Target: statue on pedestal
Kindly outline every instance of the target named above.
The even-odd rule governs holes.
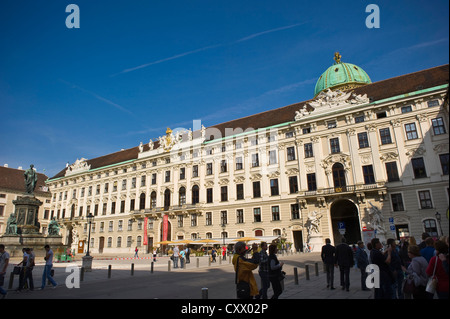
[[[34,170],[34,166],[35,165],[31,164],[29,169],[28,169],[24,172],[25,184],[26,194],[28,194],[32,195],[36,186],[38,178],[37,175],[36,171]]]
[[[55,219],[55,217],[53,217],[48,226],[48,234],[51,236],[58,236],[59,234],[59,230],[60,228],[58,223]]]

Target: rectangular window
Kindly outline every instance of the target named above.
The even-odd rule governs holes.
[[[254,198],[258,198],[261,197],[261,194],[260,181],[257,181],[253,182],[253,196]]]
[[[279,221],[280,219],[280,217],[279,206],[272,206],[272,220],[275,221]]]
[[[367,132],[361,132],[363,133],[358,133],[357,137],[358,135],[359,148],[365,148],[369,147],[368,135]]]
[[[259,165],[259,155],[257,152],[256,154],[252,154],[252,167],[258,167]]]
[[[293,147],[288,147],[287,150],[287,161],[292,161],[296,159],[295,156],[295,148]]]
[[[307,177],[308,191],[313,191],[317,190],[316,181],[316,177],[315,173],[309,173],[311,174],[307,174]]]
[[[429,190],[423,190],[425,191],[420,191],[418,192],[421,209],[426,209],[433,208],[431,197],[431,194]]]
[[[290,176],[289,179],[289,184],[290,192],[291,194],[299,192],[298,191],[298,181],[297,176]]]
[[[411,162],[412,162],[413,169],[415,178],[423,178],[427,177],[425,166],[423,158],[413,158]]]
[[[385,164],[388,180],[388,182],[399,181],[399,176],[396,162],[387,162]]]
[[[393,143],[392,142],[389,128],[384,128],[379,130],[381,142],[382,145],[389,144]]]
[[[193,168],[192,173],[193,177],[197,177],[199,176],[198,173],[198,165],[194,165]]]
[[[311,143],[306,143],[305,142],[304,147],[305,158],[309,158],[314,156],[313,151],[313,144]]]
[[[207,225],[212,225],[212,212],[207,212],[206,215],[206,225],[209,226]]]
[[[170,182],[170,171],[165,171],[165,182]]]
[[[207,164],[206,171],[206,175],[212,175],[213,173],[213,168],[212,163],[207,163],[206,166]]]
[[[405,124],[405,128],[406,136],[408,140],[417,139],[418,137],[418,136],[415,123],[407,123],[409,124]]]
[[[441,154],[439,155],[442,171],[443,175],[449,175],[449,153],[445,154]]]
[[[270,182],[271,195],[274,196],[279,195],[278,179],[271,179]]]
[[[339,138],[333,138],[331,139],[330,140],[330,146],[331,152],[332,154],[337,153],[341,152],[340,151]]]
[[[181,228],[183,227],[183,215],[178,215],[177,220],[178,227]]]
[[[222,203],[223,201],[227,201],[228,199],[228,197],[227,186],[222,186],[221,189],[221,199]]]
[[[151,180],[152,185],[155,185],[156,184],[156,180],[157,176],[155,172],[154,174],[153,172]]]
[[[184,180],[186,177],[185,172],[185,168],[183,167],[181,168],[180,169],[180,180]]]
[[[254,208],[254,222],[261,222],[261,209],[259,208]]]
[[[401,107],[401,112],[403,113],[407,113],[412,111],[412,109],[411,105],[409,105]]]
[[[242,170],[243,168],[243,164],[242,157],[236,157],[236,170]]]
[[[244,199],[244,184],[237,184],[236,187],[236,198],[237,200],[241,200]]]
[[[197,226],[197,214],[193,213],[192,215],[191,213],[191,226]]]
[[[337,126],[337,125],[336,121],[331,121],[327,123],[327,125],[328,129],[336,128]]]
[[[221,160],[220,169],[221,169],[221,173],[227,172],[227,164],[226,160]]]
[[[446,132],[443,119],[442,117],[438,117],[440,118],[432,119],[432,124],[434,135],[441,135],[446,133]]]
[[[269,152],[269,164],[276,164],[277,162],[277,160],[276,151],[274,150],[270,151]]]
[[[355,123],[360,123],[364,122],[365,118],[364,115],[358,115],[360,116],[355,116]]]
[[[221,211],[221,225],[226,225],[228,223],[227,220],[227,211]]]
[[[238,209],[236,213],[236,222],[239,223],[244,223],[244,213],[243,209]]]
[[[362,166],[364,179],[366,185],[367,184],[375,184],[375,180],[374,176],[373,167],[372,165],[365,165],[367,166]]]
[[[300,219],[300,214],[299,205],[297,204],[291,204],[291,219]]]
[[[402,198],[402,194],[400,193],[396,193],[398,194],[391,194],[392,205],[393,211],[404,211],[404,207]]]
[[[213,203],[213,188],[208,188],[206,189],[207,195],[207,203]]]
[[[432,107],[439,106],[439,101],[437,100],[432,100],[427,102],[428,106],[428,107]]]

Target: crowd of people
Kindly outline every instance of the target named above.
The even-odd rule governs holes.
[[[232,261],[235,271],[235,280],[237,291],[237,297],[240,299],[268,299],[267,291],[272,285],[273,294],[270,299],[277,299],[282,294],[285,274],[282,269],[284,263],[279,261],[277,257],[278,246],[275,242],[268,246],[266,242],[261,242],[260,247],[255,242],[250,249],[245,242],[237,242],[234,247],[234,253]],[[261,284],[259,289],[255,278],[253,272],[257,267]],[[251,255],[251,258],[245,257]]]
[[[25,287],[30,291],[34,291],[34,286],[33,271],[35,264],[35,254],[31,248],[23,248],[22,250],[23,254],[22,259],[18,264],[14,266],[14,274],[19,275],[19,283],[16,291],[19,292],[23,291]],[[39,290],[43,290],[45,287],[48,280],[54,288],[58,285],[52,277],[51,273],[53,265],[53,252],[48,244],[44,246],[45,254],[44,258],[45,262],[42,278],[42,282]],[[9,265],[10,255],[5,249],[4,245],[0,243],[0,295],[3,300],[7,295],[7,291],[3,288],[5,276]]]
[[[377,269],[378,273],[379,283],[375,284],[375,299],[431,299],[436,297],[440,299],[448,299],[449,294],[448,257],[449,252],[448,237],[437,239],[430,237],[428,233],[423,233],[421,242],[418,246],[413,236],[398,242],[393,239],[387,239],[386,244],[382,244],[378,238],[374,238],[366,245],[360,240],[353,249],[346,243],[344,237],[340,244],[335,247],[331,244],[330,239],[326,239],[326,244],[322,247],[321,256],[326,267],[327,279],[327,288],[334,289],[334,268],[339,267],[340,275],[340,283],[342,290],[349,291],[349,283],[350,269],[354,266],[361,270],[361,290],[368,290],[366,283],[368,275]]]

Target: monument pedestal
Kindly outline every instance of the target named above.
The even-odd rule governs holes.
[[[65,247],[62,242],[62,236],[54,235],[45,236],[39,232],[40,228],[40,224],[38,220],[38,216],[39,208],[43,203],[31,194],[24,194],[23,196],[19,196],[13,202],[15,209],[12,215],[8,221],[8,226],[4,235],[0,237],[0,242],[5,245],[6,248],[12,257],[23,255],[22,248],[32,248],[34,253],[38,257],[45,256],[44,246],[49,245],[54,252],[65,252]]]
[[[94,257],[85,255],[85,256],[82,257],[82,267],[84,267],[85,272],[91,272],[92,270],[92,262],[93,258]]]
[[[323,236],[319,234],[315,235],[313,235],[309,237],[309,243],[311,247],[311,251],[314,252],[321,252],[322,247],[325,243],[324,244]]]

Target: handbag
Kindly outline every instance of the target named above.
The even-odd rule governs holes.
[[[250,285],[249,283],[244,281],[240,281],[238,282],[239,262],[240,257],[238,257],[237,260],[236,273],[235,278],[236,288],[237,298],[240,299],[249,299],[250,297]]]
[[[21,270],[21,267],[19,266],[14,266],[13,272],[15,276],[16,275],[20,274]]]
[[[433,274],[428,280],[426,287],[426,292],[433,294],[436,292],[437,282],[437,277],[436,279],[435,274],[437,263],[437,257],[435,257],[435,263],[434,267]]]
[[[409,278],[404,281],[403,290],[403,292],[407,294],[413,294],[416,290],[415,283],[414,285],[414,280]]]

